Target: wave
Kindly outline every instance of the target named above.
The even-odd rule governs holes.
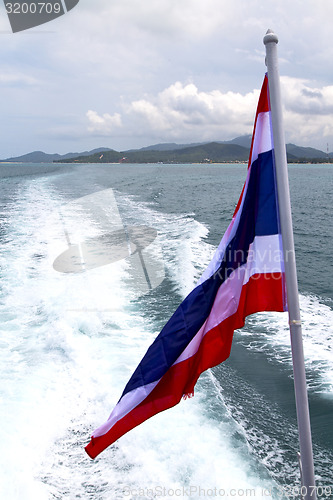
[[[118,400],[125,385],[146,350],[178,304],[192,288],[212,256],[214,248],[205,241],[209,230],[190,213],[177,215],[160,212],[155,205],[113,190],[108,212],[101,213],[91,199],[67,202],[45,177],[23,183],[3,213],[6,218],[6,243],[1,253],[3,291],[0,313],[4,328],[0,343],[3,415],[0,423],[3,431],[1,481],[4,497],[15,499],[72,498],[79,495],[93,499],[123,499],[128,492],[144,498],[157,497],[161,487],[173,490],[201,487],[203,492],[215,487],[227,490],[237,486],[241,492],[250,489],[259,495],[262,488],[273,488],[280,477],[274,474],[266,462],[270,457],[269,439],[255,430],[255,421],[250,425],[221,393],[219,385],[209,372],[200,377],[195,397],[151,419],[126,435],[93,463],[82,451],[93,429],[103,422]],[[155,284],[151,289],[137,283],[146,279],[130,251],[128,257],[82,272],[63,273],[54,269],[54,261],[70,244],[100,237],[104,232],[143,224],[156,230],[156,240],[144,256],[149,274],[157,276]],[[307,364],[318,377],[313,377],[312,390],[326,390],[332,386],[327,383],[329,348],[332,330],[330,310],[315,297],[306,297],[301,300],[306,319],[317,329],[305,334]],[[263,315],[251,318],[243,333],[247,349],[262,349],[279,362],[287,358],[287,334],[281,327],[284,315]],[[285,456],[277,441],[273,446],[274,471],[279,471]],[[325,329],[320,329],[319,316],[326,318]],[[192,499],[203,496],[193,489]],[[255,337],[260,323],[260,337]],[[267,454],[258,452],[261,447]]]
[[[0,421],[3,432],[2,447],[1,485],[3,497],[31,499],[72,498],[77,495],[97,499],[122,498],[130,490],[167,488],[200,487],[232,487],[236,482],[239,488],[257,488],[271,485],[264,472],[254,475],[245,445],[235,450],[229,438],[232,422],[227,418],[219,426],[203,411],[206,396],[199,388],[197,397],[155,417],[125,436],[100,459],[92,463],[83,451],[92,430],[104,420],[115,404],[136,365],[156,335],[161,323],[168,319],[172,307],[194,282],[201,263],[201,241],[207,230],[189,215],[173,216],[162,214],[145,205],[118,195],[117,204],[125,224],[143,222],[158,229],[163,244],[163,260],[167,276],[154,291],[166,285],[173,297],[156,316],[144,309],[146,295],[131,286],[131,262],[125,259],[82,273],[61,273],[53,268],[54,260],[68,243],[65,232],[82,240],[99,235],[101,229],[93,216],[72,203],[68,205],[46,180],[38,180],[21,185],[17,199],[7,209],[7,243],[1,254],[3,269],[3,299],[0,310],[1,318],[4,322],[4,333],[1,339],[1,369],[3,414]]]
[[[333,394],[332,344],[333,338],[333,309],[322,299],[314,295],[306,295],[300,294],[300,304],[302,323],[302,330],[305,362],[307,373],[307,380],[309,391],[319,393],[326,397]],[[252,350],[265,352],[267,356],[275,361],[291,368],[292,364],[288,317],[288,313],[259,313],[249,318],[246,326],[241,333],[243,345]]]

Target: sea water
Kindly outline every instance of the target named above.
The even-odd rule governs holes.
[[[285,313],[259,313],[248,318],[245,327],[235,333],[231,355],[225,363],[204,373],[197,384],[194,397],[154,417],[121,438],[92,462],[83,450],[93,430],[105,421],[142,356],[183,298],[189,292],[208,263],[231,218],[246,176],[246,165],[1,165],[0,219],[1,263],[0,408],[1,449],[0,486],[1,497],[16,500],[77,499],[223,498],[276,498],[299,497],[300,476],[297,458],[298,442],[288,321]],[[309,397],[318,492],[320,498],[333,498],[333,387],[332,324],[333,274],[331,262],[332,232],[332,165],[291,165],[289,169]],[[139,232],[139,240],[133,238],[133,227]],[[59,263],[59,256],[69,257],[69,261]]]

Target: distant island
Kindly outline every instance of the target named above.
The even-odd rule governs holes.
[[[79,153],[68,153],[64,155],[56,154],[48,154],[41,151],[32,152],[25,155],[5,159],[0,161],[7,162],[40,163],[48,163],[52,162],[61,163],[166,163],[243,163],[248,161],[251,143],[251,135],[245,135],[229,141],[187,144],[166,143],[158,144],[138,149],[133,149],[125,151],[118,151],[108,148],[100,148]],[[286,145],[288,163],[332,163],[333,153],[327,153],[311,147],[302,147],[291,144]]]

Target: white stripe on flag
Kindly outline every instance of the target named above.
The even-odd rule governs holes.
[[[257,159],[259,154],[272,150],[273,146],[271,126],[270,111],[266,112],[262,112],[258,114],[252,151],[251,164]]]
[[[97,429],[93,433],[93,437],[98,437],[103,435],[109,431],[117,422],[125,416],[143,401],[153,390],[159,381],[155,381],[145,386],[141,386],[125,394],[117,404],[110,415],[107,421]]]

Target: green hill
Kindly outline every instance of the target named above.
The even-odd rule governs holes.
[[[142,150],[122,152],[117,152],[113,150],[87,156],[77,158],[73,161],[80,163],[116,163],[120,162],[135,163],[209,163],[232,162],[237,161],[244,162],[248,161],[249,149],[235,144],[224,144],[214,142],[210,143],[170,150]],[[71,159],[65,159],[60,162],[71,162]]]
[[[316,148],[306,147],[301,147],[290,143],[286,145],[287,154],[293,157],[300,159],[312,160],[315,159],[325,159],[327,156],[327,154],[320,150],[314,149]]]
[[[95,153],[97,154],[109,149],[107,148],[99,148],[90,151],[86,151],[79,153],[68,153],[64,155],[61,155],[57,153],[52,154],[48,154],[44,152],[40,151],[34,151],[30,153],[21,156],[8,158],[0,161],[19,163],[43,163],[58,162],[64,160],[73,161],[74,158],[80,157],[89,156]]]
[[[129,163],[215,163],[244,162],[248,161],[251,142],[251,135],[237,137],[233,140],[205,143],[195,143],[187,144],[165,143],[157,144],[139,149],[133,149],[120,152],[105,147],[79,153],[68,153],[64,155],[56,154],[47,154],[41,151],[35,151],[22,156],[9,158],[1,161],[14,162],[47,163],[51,162],[64,163]],[[333,153],[328,154],[315,148],[298,146],[294,144],[286,144],[288,163],[323,163],[332,161]]]

